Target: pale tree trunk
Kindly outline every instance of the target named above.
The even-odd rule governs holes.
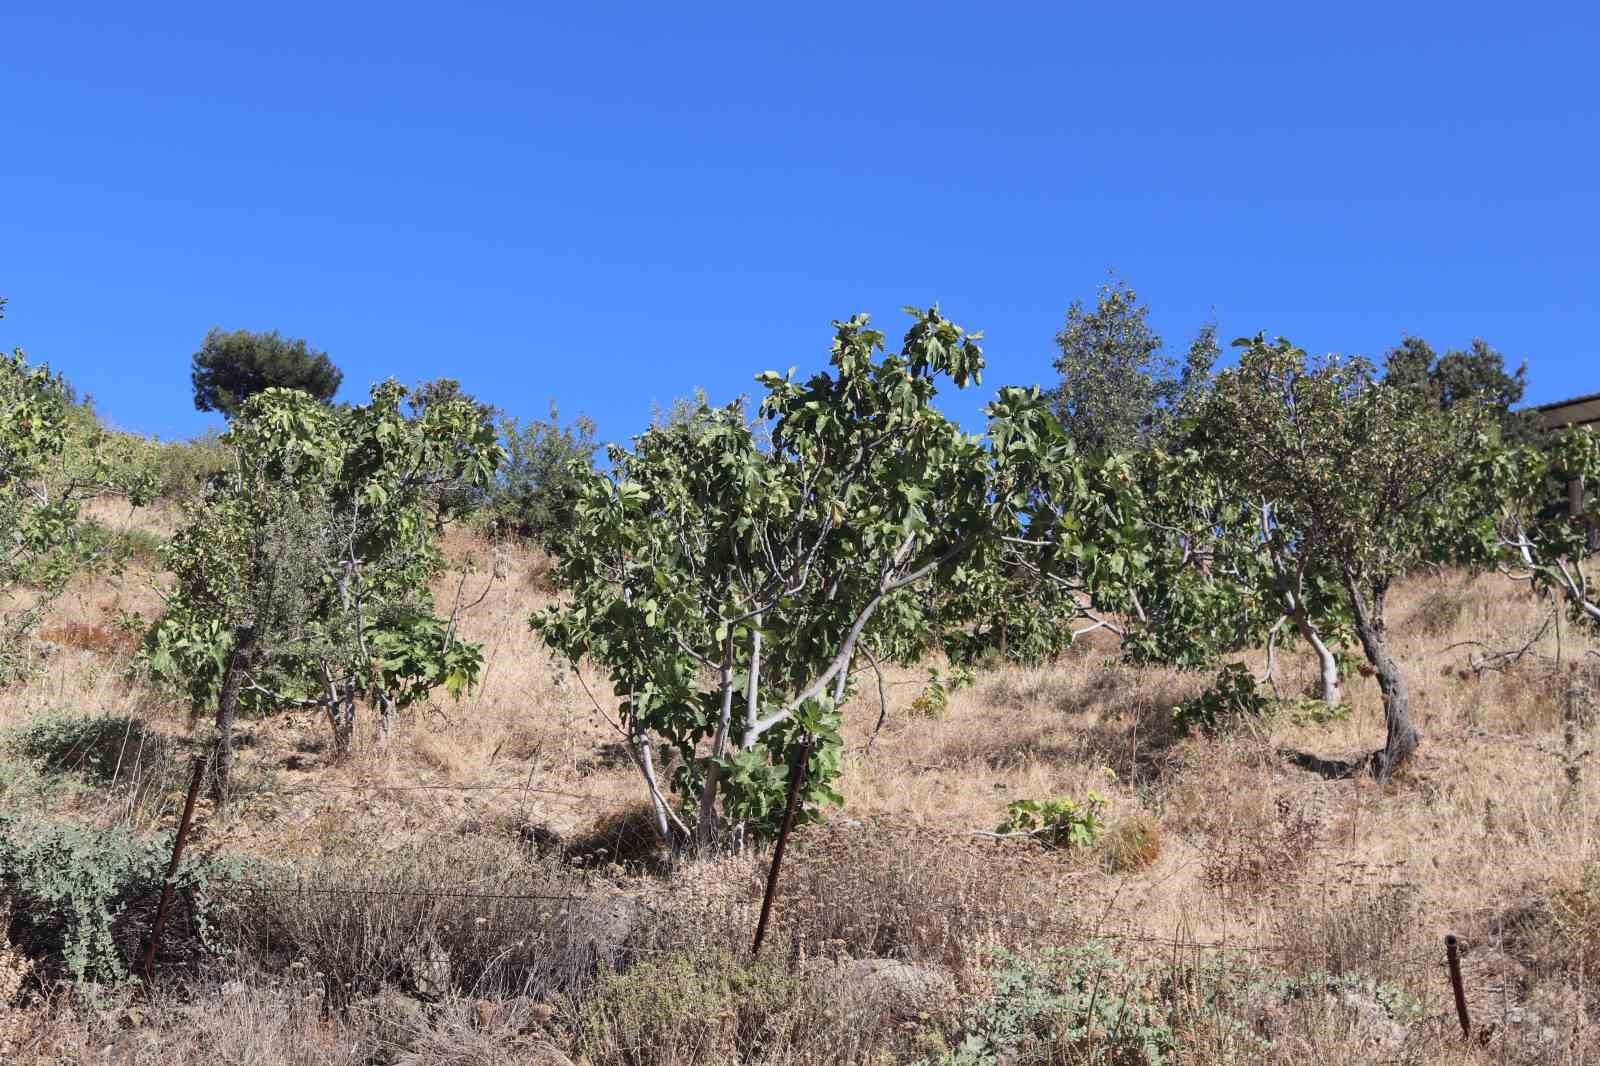
[[[379,693],[378,698],[378,733],[376,741],[376,747],[378,751],[386,751],[389,743],[395,710],[394,702],[387,694]]]
[[[1277,575],[1279,587],[1288,607],[1287,613],[1299,634],[1313,650],[1319,662],[1319,679],[1318,698],[1330,707],[1339,705],[1343,698],[1336,658],[1311,619],[1305,598],[1306,562],[1297,555],[1293,559],[1293,576],[1281,550],[1275,548],[1270,556]],[[1272,540],[1271,508],[1263,500],[1261,512],[1261,527],[1263,536],[1270,544]]]
[[[330,683],[329,690],[329,702],[327,710],[333,737],[335,759],[341,759],[347,756],[352,748],[356,715],[354,686],[352,682],[345,682],[342,690]]]
[[[1297,598],[1292,598],[1291,619],[1300,635],[1312,649],[1317,657],[1319,665],[1319,677],[1318,698],[1328,706],[1338,706],[1343,700],[1343,696],[1336,657],[1309,618],[1303,602]]]
[[[1421,737],[1411,720],[1407,685],[1399,664],[1389,650],[1384,614],[1385,600],[1388,588],[1388,580],[1373,581],[1369,603],[1356,574],[1346,573],[1346,584],[1351,600],[1357,633],[1367,657],[1376,672],[1383,699],[1387,733],[1386,746],[1375,756],[1375,775],[1380,782],[1387,781],[1396,770],[1410,760],[1420,745]]]

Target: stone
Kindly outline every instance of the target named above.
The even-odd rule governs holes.
[[[430,936],[419,943],[409,947],[404,954],[403,961],[407,983],[418,995],[430,998],[439,998],[447,995],[451,987],[452,968],[449,953]]]
[[[843,992],[896,1019],[914,1019],[954,1003],[957,996],[956,982],[948,972],[937,965],[879,958],[854,960],[820,964],[814,977],[813,990],[833,998]]]
[[[642,923],[645,909],[638,901],[626,896],[616,895],[575,900],[566,903],[557,919],[555,930],[558,943],[562,942],[571,954],[583,960],[586,969],[603,963],[615,966],[625,962],[630,942]]]

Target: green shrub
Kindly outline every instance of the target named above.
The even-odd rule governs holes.
[[[819,959],[797,965],[779,961],[776,952],[759,961],[727,947],[702,946],[641,959],[621,973],[608,973],[576,1012],[574,1059],[627,1066],[720,1066],[731,1063],[781,1063],[785,1066],[874,1066],[913,1061],[922,1049],[948,1046],[933,1016],[889,1025],[896,1016],[892,993],[853,982],[833,964]]]
[[[488,492],[484,511],[495,532],[544,545],[555,542],[571,525],[580,482],[580,471],[592,465],[597,446],[594,423],[583,415],[563,425],[553,403],[548,420],[530,419],[524,421],[508,416],[501,420],[501,438],[508,454]]]
[[[1351,712],[1350,705],[1347,701],[1331,706],[1323,699],[1304,698],[1284,702],[1291,722],[1302,725],[1320,725],[1347,720]]]
[[[941,678],[937,669],[929,670],[929,682],[912,702],[909,709],[912,717],[934,720],[942,718],[948,708],[950,688]]]
[[[142,720],[127,716],[80,716],[48,713],[15,730],[8,739],[15,754],[34,762],[40,771],[51,774],[76,773],[92,785],[128,787],[140,792],[169,783],[172,777],[174,746],[170,739],[149,729]]]
[[[910,710],[914,717],[933,719],[942,718],[947,710],[951,694],[970,687],[975,683],[976,671],[972,665],[959,664],[951,667],[947,674],[943,674],[936,668],[929,670],[929,681],[922,691],[912,702]]]
[[[607,975],[588,1002],[580,1021],[579,1047],[595,1061],[613,1061],[638,1066],[684,1062],[721,1062],[736,1058],[740,1052],[752,1052],[778,1034],[759,1023],[776,1014],[797,991],[796,982],[771,965],[738,959],[727,949],[709,949],[642,961],[624,973]]]
[[[997,964],[990,972],[994,992],[970,1014],[962,1042],[928,1066],[987,1066],[994,1063],[1041,1064],[1069,1061],[1117,1066],[1156,1066],[1166,1060],[1174,1045],[1169,1013],[1155,981],[1119,958],[1104,943],[1092,942],[1076,949],[1047,949],[1038,959],[1028,959],[997,951]]]
[[[0,890],[11,898],[13,908],[11,937],[28,955],[62,967],[79,984],[114,984],[127,980],[162,886],[172,842],[166,835],[142,841],[120,827],[100,829],[0,815]],[[213,879],[244,875],[241,864],[189,858],[178,869],[179,907],[168,927],[167,954],[170,958],[209,942],[213,914],[205,889]]]
[[[1027,799],[1013,802],[1007,808],[1006,816],[995,832],[1004,836],[1025,836],[1048,847],[1066,848],[1089,848],[1098,843],[1105,830],[1103,815],[1109,802],[1097,792],[1090,791],[1082,801],[1065,798],[1044,801]]]
[[[1174,708],[1173,719],[1179,735],[1189,735],[1196,732],[1215,734],[1229,732],[1245,724],[1259,722],[1267,717],[1273,701],[1259,690],[1254,676],[1244,664],[1230,663],[1222,669],[1213,685],[1198,695],[1182,702]]]
[[[221,444],[218,433],[211,432],[187,441],[162,441],[152,437],[145,446],[144,460],[156,483],[158,498],[176,503],[184,503],[199,497],[212,477],[226,469],[231,461],[228,450]]]

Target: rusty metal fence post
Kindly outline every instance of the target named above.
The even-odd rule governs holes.
[[[809,734],[801,746],[797,758],[790,771],[786,806],[775,847],[763,898],[762,906],[752,946],[752,957],[758,957],[764,940],[777,887],[787,840],[790,833],[800,788],[807,771],[813,740]]]
[[[141,968],[145,983],[153,981],[153,969],[161,938],[171,905],[174,884],[193,819],[194,810],[203,781],[207,759],[196,755],[189,787],[165,877],[157,912],[152,925]]]
[[[1459,1022],[1465,1039],[1470,1039],[1471,1033],[1470,1019],[1465,995],[1460,963],[1458,939],[1454,934],[1447,934],[1445,940],[1448,969]]]

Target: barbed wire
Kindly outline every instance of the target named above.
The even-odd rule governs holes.
[[[473,892],[450,890],[394,890],[363,886],[355,888],[331,888],[315,886],[263,885],[212,881],[205,884],[205,892],[299,896],[331,896],[417,899],[421,900],[446,899],[511,902],[591,902],[597,897],[571,894],[509,893]]]
[[[264,790],[268,795],[287,796],[312,793],[373,791],[380,792],[446,791],[501,791],[553,796],[599,803],[616,803],[616,799],[595,795],[521,784],[418,784],[404,785],[382,784],[338,784],[334,785],[296,785],[281,789]]]
[[[1379,962],[1394,970],[1440,970],[1446,965],[1443,953],[1414,956],[1394,955],[1381,947],[1365,952],[1309,950],[1306,944],[1200,939],[1123,930],[1103,930],[1082,925],[1026,919],[1005,924],[1026,933],[1060,937],[1068,944],[1133,944],[1177,955],[1187,952],[1206,952],[1245,957],[1264,956],[1334,957],[1343,965]],[[391,899],[582,904],[607,905],[624,899],[653,913],[660,913],[660,908],[634,894],[503,892],[489,892],[451,885],[434,889],[393,889],[369,885],[334,886],[302,884],[266,884],[242,881],[207,881],[203,887],[207,894]]]

